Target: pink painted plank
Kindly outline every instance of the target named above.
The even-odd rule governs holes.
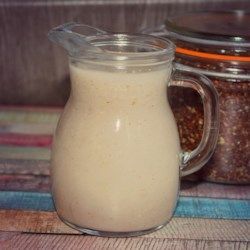
[[[21,146],[31,146],[46,147],[50,147],[52,142],[52,135],[31,135],[27,134],[7,133],[0,133],[0,144],[8,145]]]

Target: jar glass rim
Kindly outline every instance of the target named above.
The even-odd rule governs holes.
[[[207,25],[213,25],[213,20],[209,24],[208,18],[213,15],[219,17],[228,16],[236,19],[249,18],[250,20],[250,12],[242,10],[234,10],[230,11],[197,11],[189,12],[180,16],[174,16],[167,19],[164,24],[166,30],[166,34],[172,38],[188,42],[207,45],[218,45],[238,47],[250,47],[250,34],[231,34],[230,32],[226,33],[226,32],[219,34],[212,31],[206,32],[197,28],[193,27],[189,27],[188,24],[182,25],[178,24],[178,20],[184,19],[189,17],[192,21],[192,18],[204,18],[199,21],[205,20],[204,27]],[[220,27],[228,28],[228,24],[224,24]]]
[[[74,58],[80,59],[85,59],[89,60],[94,59],[105,62],[106,61],[117,61],[121,62],[128,61],[134,62],[143,61],[146,63],[162,63],[167,61],[171,61],[174,59],[175,47],[174,43],[168,39],[154,36],[150,35],[140,34],[118,33],[108,33],[106,34],[86,37],[86,40],[93,45],[101,48],[101,50],[91,51],[84,51],[80,53],[69,52],[69,55]]]

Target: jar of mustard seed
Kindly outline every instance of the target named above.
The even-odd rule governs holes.
[[[188,70],[206,75],[213,83],[217,90],[219,95],[220,113],[220,131],[219,138],[215,152],[210,161],[201,170],[196,178],[219,183],[240,184],[250,184],[250,25],[250,13],[241,10],[228,12],[193,12],[171,17],[162,25],[157,29],[145,32],[171,39],[176,45],[176,51],[175,62],[182,65]],[[192,150],[198,145],[202,136],[203,120],[203,107],[198,95],[192,91],[186,92],[172,88],[170,96],[170,100],[179,129],[182,147],[186,150]],[[183,113],[188,114],[183,117]]]

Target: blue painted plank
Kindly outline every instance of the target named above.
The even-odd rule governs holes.
[[[53,202],[52,197],[50,193],[28,192],[3,191],[1,191],[0,194],[0,209],[18,209],[25,210],[46,211],[55,211]]]
[[[223,199],[214,198],[192,197],[180,197],[175,211],[175,217],[190,217],[197,218],[232,219],[250,219],[250,200]]]
[[[207,218],[216,219],[250,219],[250,200],[221,199],[210,198],[194,197],[180,197],[174,216],[177,217]],[[0,191],[0,209],[19,209],[24,210],[47,211],[55,211],[51,194],[49,193],[26,192]]]

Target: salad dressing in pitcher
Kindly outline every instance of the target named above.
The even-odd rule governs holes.
[[[87,228],[105,231],[127,231],[144,230],[158,226],[163,221],[169,220],[175,207],[179,184],[179,155],[180,151],[178,134],[176,124],[166,98],[167,83],[170,77],[171,68],[166,65],[138,72],[136,68],[126,72],[89,69],[88,65],[71,63],[70,68],[72,87],[72,93],[60,121],[55,139],[53,159],[53,192],[59,215],[62,214],[64,219],[71,223],[82,225]],[[168,189],[169,195],[165,194]]]
[[[172,63],[174,55],[174,46],[170,41],[146,35],[111,34],[83,25],[71,23],[54,28],[49,34],[50,39],[58,43],[68,50],[69,57],[71,84],[71,94],[59,121],[53,140],[51,163],[52,193],[56,209],[59,216],[65,223],[82,232],[100,236],[116,236],[120,237],[140,235],[151,232],[164,226],[172,217],[178,197],[180,175],[186,175],[194,172],[202,167],[210,157],[215,147],[218,133],[218,115],[217,94],[207,78],[201,75],[186,71],[176,65],[174,75],[172,69]],[[181,152],[176,123],[169,105],[167,97],[167,90],[169,85],[193,88],[199,92],[202,98],[204,106],[204,130],[202,140],[198,148],[191,152]],[[93,33],[87,36],[71,31],[76,27],[82,27],[85,33],[87,29]]]

